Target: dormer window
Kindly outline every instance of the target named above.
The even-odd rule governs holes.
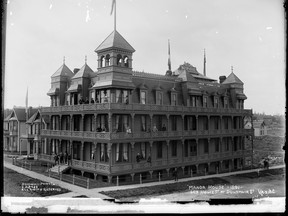
[[[196,96],[191,96],[191,105],[192,107],[196,107],[197,106],[196,103]]]
[[[218,98],[216,97],[214,97],[214,108],[218,108],[219,103],[218,102]]]
[[[224,108],[228,108],[228,100],[225,96],[224,99]]]
[[[140,103],[142,104],[146,104],[147,95],[147,91],[145,90],[141,90],[140,93]]]
[[[156,104],[159,105],[163,105],[163,92],[160,91],[156,91]]]
[[[111,58],[109,54],[107,54],[105,60],[106,58],[105,65],[106,66],[110,66],[111,64]]]
[[[207,106],[207,97],[205,97],[207,96],[203,97],[203,107],[206,108]]]
[[[176,106],[177,104],[177,93],[171,93],[171,104],[172,106]]]
[[[122,57],[119,53],[117,56],[117,66],[122,66]]]
[[[129,59],[126,55],[124,58],[124,66],[128,68],[129,66]]]
[[[100,66],[101,68],[105,66],[105,57],[103,56],[101,56],[100,61]]]

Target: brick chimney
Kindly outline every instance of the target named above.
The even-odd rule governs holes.
[[[224,82],[226,80],[226,76],[220,76],[219,79],[220,84]]]
[[[75,74],[81,69],[78,68],[74,68],[73,73]]]

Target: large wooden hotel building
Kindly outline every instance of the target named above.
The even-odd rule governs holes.
[[[212,173],[228,171],[232,171],[246,166],[245,161],[253,156],[251,150],[245,149],[245,138],[253,135],[252,129],[244,129],[244,117],[252,117],[252,110],[244,110],[245,95],[243,91],[243,82],[232,72],[228,77],[220,76],[219,82],[200,73],[190,63],[185,63],[173,72],[169,70],[162,75],[132,71],[132,58],[135,50],[115,29],[98,47],[95,51],[98,56],[98,70],[94,71],[85,63],[81,69],[70,70],[64,63],[51,77],[51,88],[47,93],[51,99],[51,107],[41,107],[41,115],[45,122],[44,126],[41,130],[41,140],[38,155],[39,159],[53,161],[53,154],[67,151],[72,157],[71,169],[83,175],[111,182],[117,177],[133,180],[141,175],[144,178],[153,178],[159,174],[169,176],[176,167],[179,175],[188,175],[196,173]]]

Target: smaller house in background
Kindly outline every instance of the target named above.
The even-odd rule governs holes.
[[[263,136],[267,135],[267,127],[264,121],[263,120],[259,120],[257,121],[253,121],[253,123],[254,133],[255,137]]]
[[[273,120],[271,116],[265,116],[263,119],[264,122],[267,127],[271,126],[273,122]]]

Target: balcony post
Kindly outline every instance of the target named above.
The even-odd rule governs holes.
[[[84,119],[85,115],[83,114],[81,114],[81,120],[80,131],[84,131],[85,126],[84,125]]]
[[[208,155],[210,155],[210,138],[207,139],[208,145]]]
[[[184,150],[185,144],[185,140],[183,139],[181,140],[182,144],[182,164],[184,161],[185,153],[184,152],[185,148]]]
[[[51,130],[55,129],[53,127],[53,116],[51,115],[49,115],[50,123],[50,130]]]
[[[166,140],[167,150],[167,163],[168,165],[169,157],[169,146],[170,140]]]
[[[134,169],[135,155],[134,148],[135,142],[130,142],[131,144],[131,157],[132,169]],[[134,179],[134,176],[133,177]]]
[[[80,156],[80,160],[83,161],[84,159],[84,141],[81,141],[81,145]]]
[[[150,130],[152,133],[153,125],[153,114],[149,114],[150,118]]]
[[[208,115],[207,117],[208,125],[207,131],[208,130],[209,132],[210,128],[210,115]]]
[[[61,153],[62,152],[63,154],[62,149],[62,139],[59,139],[57,143],[58,145],[58,152]]]
[[[198,115],[196,115],[195,117],[196,119],[196,123],[195,121],[196,125],[196,133],[198,130]]]
[[[112,132],[112,114],[110,111],[108,114],[108,128],[109,126],[108,131],[111,132]]]
[[[96,158],[97,154],[97,142],[94,142],[94,162],[96,163],[97,162]]]
[[[183,114],[181,115],[182,123],[182,137],[184,133],[184,119],[185,115]]]
[[[223,117],[224,116],[220,115],[219,122],[219,130],[222,131],[222,125]]]
[[[168,114],[166,114],[167,120],[167,132],[171,131],[170,130],[169,117],[171,116]]]
[[[96,133],[97,127],[97,114],[95,112],[94,117],[94,130]]]
[[[131,115],[132,121],[131,119],[132,123],[131,121],[131,129],[133,134],[134,130],[134,121],[135,113],[131,113]],[[130,100],[129,99],[129,101],[130,101]]]
[[[151,163],[150,163],[152,166],[153,157],[152,153],[153,145],[153,141],[149,141],[150,145],[150,151]]]
[[[112,159],[112,143],[108,143],[108,147],[107,150],[109,157],[109,172],[111,173]]]
[[[70,114],[70,131],[73,131],[74,129],[74,128],[73,125],[74,127],[73,120],[74,122],[73,118],[73,114]]]
[[[59,128],[57,129],[62,130],[62,124],[61,119],[62,121],[62,115],[60,113],[59,118]]]
[[[222,139],[224,138],[220,137],[219,140],[219,153],[222,153]]]
[[[196,141],[197,151],[197,157],[199,157],[199,147],[198,138],[196,138],[195,141]],[[190,157],[190,155],[187,156]],[[188,146],[188,148],[189,148],[189,147]],[[189,152],[189,151],[188,150],[188,152]]]
[[[234,150],[234,138],[235,137],[231,136],[231,143],[232,147],[231,145],[232,154],[233,156]]]

